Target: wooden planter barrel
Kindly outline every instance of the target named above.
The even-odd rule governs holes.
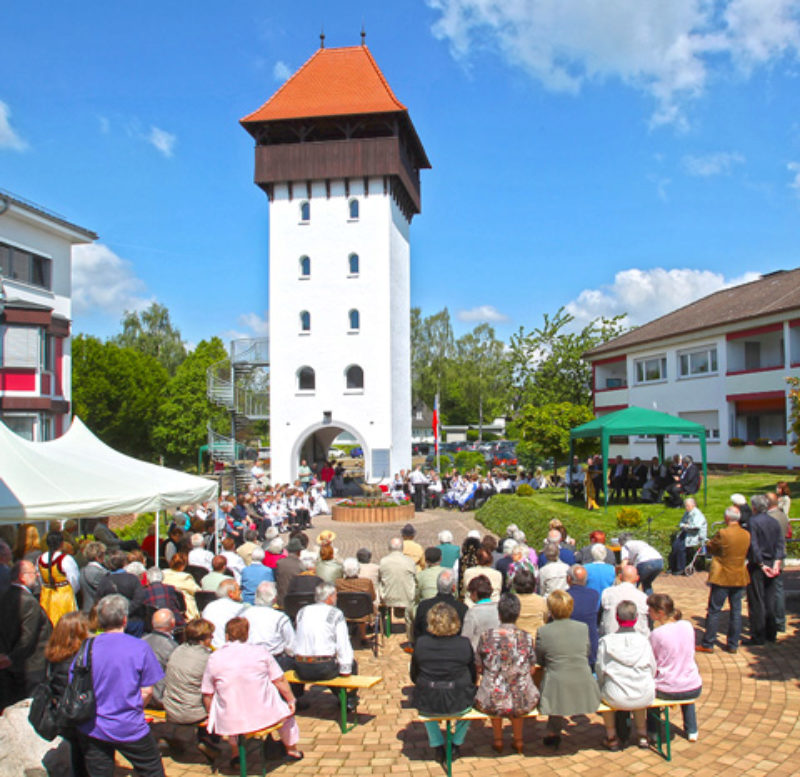
[[[342,505],[335,505],[332,509],[332,517],[333,521],[364,523],[375,523],[408,522],[414,518],[414,503],[405,504],[391,507],[382,506],[378,501],[374,506],[364,507],[354,507]]]

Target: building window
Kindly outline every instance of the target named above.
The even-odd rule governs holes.
[[[2,331],[2,366],[35,369],[40,366],[41,353],[40,336],[40,328],[10,325],[6,325]]]
[[[348,260],[348,269],[349,275],[354,276],[358,275],[360,271],[360,263],[358,254],[354,253],[349,255]]]
[[[359,201],[356,199],[351,199],[349,202],[349,220],[359,220]]]
[[[349,390],[363,390],[364,386],[364,378],[363,369],[357,365],[352,365],[346,369],[346,388]]]
[[[307,256],[302,256],[299,261],[299,270],[301,278],[309,278],[311,273],[311,267],[310,258]]]
[[[311,367],[305,366],[299,369],[297,373],[297,386],[299,391],[315,391],[315,372]]]
[[[35,426],[37,419],[37,415],[8,415],[4,414],[1,419],[12,432],[29,441],[35,441]]]
[[[667,361],[665,356],[658,356],[634,361],[635,379],[637,384],[652,382],[658,382],[667,380]]]
[[[719,414],[717,410],[711,411],[687,411],[678,413],[679,417],[689,421],[703,425],[706,430],[706,439],[711,442],[718,442],[720,438],[719,421]],[[685,436],[681,435],[681,442],[699,442],[698,438],[693,436]]]
[[[690,377],[717,373],[718,369],[717,354],[717,347],[708,347],[678,354],[679,377]]]
[[[306,223],[310,221],[310,204],[307,200],[300,203],[300,222]]]
[[[52,289],[52,261],[47,258],[22,249],[17,248],[4,243],[0,243],[0,275],[8,279],[20,281],[43,288]]]
[[[311,326],[311,322],[310,313],[307,311],[302,311],[300,314],[300,332],[310,332]]]
[[[41,364],[40,369],[43,371],[53,372],[55,368],[55,362],[54,355],[55,351],[54,346],[54,336],[43,332],[41,339]]]
[[[350,331],[358,331],[360,328],[360,315],[358,310],[353,309],[348,312],[349,326]]]

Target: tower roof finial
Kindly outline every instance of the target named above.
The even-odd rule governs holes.
[[[366,33],[364,23],[362,20],[362,25],[360,34],[361,38],[361,46],[365,46]]]
[[[320,38],[320,48],[323,49],[325,48],[325,39],[324,26],[321,27]]]

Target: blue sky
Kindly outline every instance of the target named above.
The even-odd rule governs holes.
[[[322,24],[328,46],[355,45],[364,21],[368,45],[398,97],[408,108],[434,168],[423,173],[423,211],[412,226],[412,302],[430,314],[448,305],[459,332],[489,319],[501,335],[540,324],[542,314],[566,304],[579,320],[626,311],[636,324],[731,283],[768,271],[797,267],[800,230],[800,0],[406,0],[390,3],[326,0],[217,3],[205,2],[73,3],[5,0],[0,28],[0,186],[51,209],[100,234],[98,244],[77,254],[75,265],[75,329],[105,337],[118,331],[122,310],[161,301],[190,344],[208,336],[264,333],[267,299],[267,201],[252,183],[253,144],[237,121],[265,101],[317,48]]]

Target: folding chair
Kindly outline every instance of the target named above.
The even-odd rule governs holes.
[[[368,617],[372,620],[373,628],[373,653],[377,658],[379,651],[379,644],[381,628],[379,615],[375,613],[373,600],[368,593],[356,591],[339,591],[337,595],[337,606],[343,613],[348,623],[364,622]]]
[[[297,614],[301,608],[307,605],[315,603],[315,594],[312,592],[296,592],[294,593],[287,593],[284,598],[284,603],[283,610],[290,619],[295,622]]]

